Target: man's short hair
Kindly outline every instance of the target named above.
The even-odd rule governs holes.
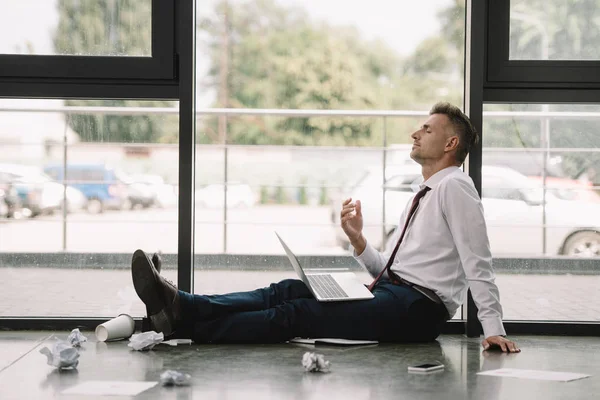
[[[437,102],[432,108],[429,113],[430,115],[437,114],[443,114],[447,116],[455,134],[457,134],[459,138],[459,144],[456,155],[457,162],[463,163],[473,146],[479,142],[479,136],[468,117],[457,107],[447,102]]]

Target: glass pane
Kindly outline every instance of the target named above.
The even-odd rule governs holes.
[[[600,127],[600,105],[541,105],[513,104],[509,105],[487,105],[484,114],[483,145],[482,196],[492,251],[500,266],[498,277],[507,319],[600,320],[599,313],[589,306],[600,300],[600,294],[597,289],[600,284],[596,260],[600,259],[600,170],[600,138],[596,133]],[[579,259],[595,260],[583,273]]]
[[[600,60],[600,53],[598,43],[600,43],[600,0],[510,0],[510,35],[509,58],[513,60]]]
[[[138,248],[166,253],[165,275],[175,275],[177,244],[178,143],[179,139],[177,102],[47,100],[0,100],[0,145],[4,150],[0,154],[0,210],[9,211],[0,213],[0,265],[9,278],[0,283],[1,303],[0,316],[82,316],[111,317],[123,311],[143,316],[143,308],[132,287],[129,266],[132,252]],[[38,302],[30,299],[53,299]],[[25,287],[15,282],[28,282]]]
[[[197,256],[222,256],[220,263],[198,265],[205,277],[194,290],[223,292],[256,288],[245,280],[247,276],[261,276],[260,285],[294,275],[281,247],[273,231],[279,232],[293,250],[317,268],[335,264],[334,257],[344,259],[343,266],[359,266],[351,257],[338,224],[342,196],[359,189],[369,193],[366,228],[373,242],[383,243],[399,209],[390,206],[394,198],[410,193],[383,189],[384,166],[404,165],[408,152],[409,134],[434,103],[445,100],[457,104],[463,103],[464,2],[449,0],[418,2],[408,7],[383,0],[372,2],[278,0],[257,2],[239,0],[198,2],[198,109],[219,108],[234,109],[227,115],[216,116],[199,110],[197,134],[195,249]],[[213,271],[232,269],[241,277],[221,282]],[[365,283],[371,279],[364,271],[356,269]],[[388,202],[384,212],[384,197]]]
[[[343,199],[349,196],[363,199],[363,212],[366,222],[365,231],[370,240],[378,246],[385,242],[403,208],[396,206],[399,201],[406,201],[412,194],[411,184],[421,173],[413,164],[408,175],[406,165],[414,163],[408,158],[410,135],[422,117],[397,117],[391,116],[363,118],[341,116],[285,117],[237,115],[227,117],[227,137],[232,136],[232,141],[254,139],[246,135],[255,127],[273,127],[260,140],[262,144],[204,144],[197,147],[195,203],[196,207],[196,251],[201,254],[281,254],[281,245],[274,239],[273,230],[296,242],[295,251],[307,255],[349,255],[347,239],[339,226],[338,214]],[[332,146],[328,131],[341,122],[349,125],[359,122],[370,130],[381,144],[385,140],[394,143],[387,146],[352,146],[353,139],[348,139],[348,145]],[[199,119],[198,141],[214,141],[212,124],[217,124],[218,117],[204,116]],[[310,145],[286,145],[286,141],[302,139],[289,134],[285,127],[301,122],[305,119],[303,133]],[[385,161],[389,185],[383,186],[383,165]],[[386,214],[382,212],[384,193],[386,200]],[[414,116],[428,113],[413,111]]]
[[[0,18],[0,54],[69,55],[102,56],[152,56],[151,37],[152,0],[57,0],[53,1],[35,0],[2,0]]]
[[[419,110],[428,109],[435,101],[446,100],[461,105],[463,100],[464,2],[451,0],[432,0],[415,3],[408,8],[399,3],[382,0],[367,3],[336,0],[277,0],[257,2],[240,0],[198,2],[198,40],[197,57],[199,93],[198,107],[313,109],[344,109],[361,110],[370,109]]]

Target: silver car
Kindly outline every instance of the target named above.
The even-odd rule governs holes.
[[[482,171],[483,192],[482,201],[493,255],[507,257],[565,255],[575,257],[600,257],[600,203],[575,200],[562,200],[543,190],[541,184],[507,167],[491,166],[483,166]],[[381,169],[369,170],[361,181],[347,194],[355,200],[361,199],[365,226],[364,233],[367,240],[377,248],[381,248],[386,242],[396,228],[402,211],[422,180],[420,167],[416,165],[409,165],[386,170],[386,178],[384,185]],[[347,238],[339,226],[339,203],[337,209],[332,212],[338,242],[346,248],[349,244]]]

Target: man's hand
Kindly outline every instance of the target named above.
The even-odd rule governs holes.
[[[363,219],[361,211],[361,204],[359,199],[356,203],[352,203],[352,199],[348,198],[343,202],[340,216],[341,218],[341,226],[343,230],[348,237],[352,246],[356,249],[357,254],[361,254],[366,246],[366,241],[362,235],[363,223]]]
[[[489,350],[495,348],[500,348],[504,352],[516,353],[521,351],[515,343],[501,336],[490,336],[482,341],[482,345],[484,349],[484,351]]]

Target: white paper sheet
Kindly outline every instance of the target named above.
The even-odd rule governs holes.
[[[342,346],[346,346],[369,345],[378,344],[378,341],[364,340],[351,340],[347,339],[327,338],[294,338],[290,340],[291,343],[310,344],[315,345],[322,344],[326,344]]]
[[[88,381],[62,391],[62,394],[94,395],[112,395],[135,396],[144,391],[157,385],[159,382],[135,381]]]
[[[161,342],[161,344],[170,345],[170,346],[185,345],[190,345],[194,342],[190,339],[174,339],[170,340]]]
[[[555,381],[562,381],[566,382],[589,377],[591,375],[576,373],[551,371],[535,370],[528,370],[518,369],[504,368],[500,369],[487,371],[477,373],[477,375],[481,375],[505,377],[540,380]]]

